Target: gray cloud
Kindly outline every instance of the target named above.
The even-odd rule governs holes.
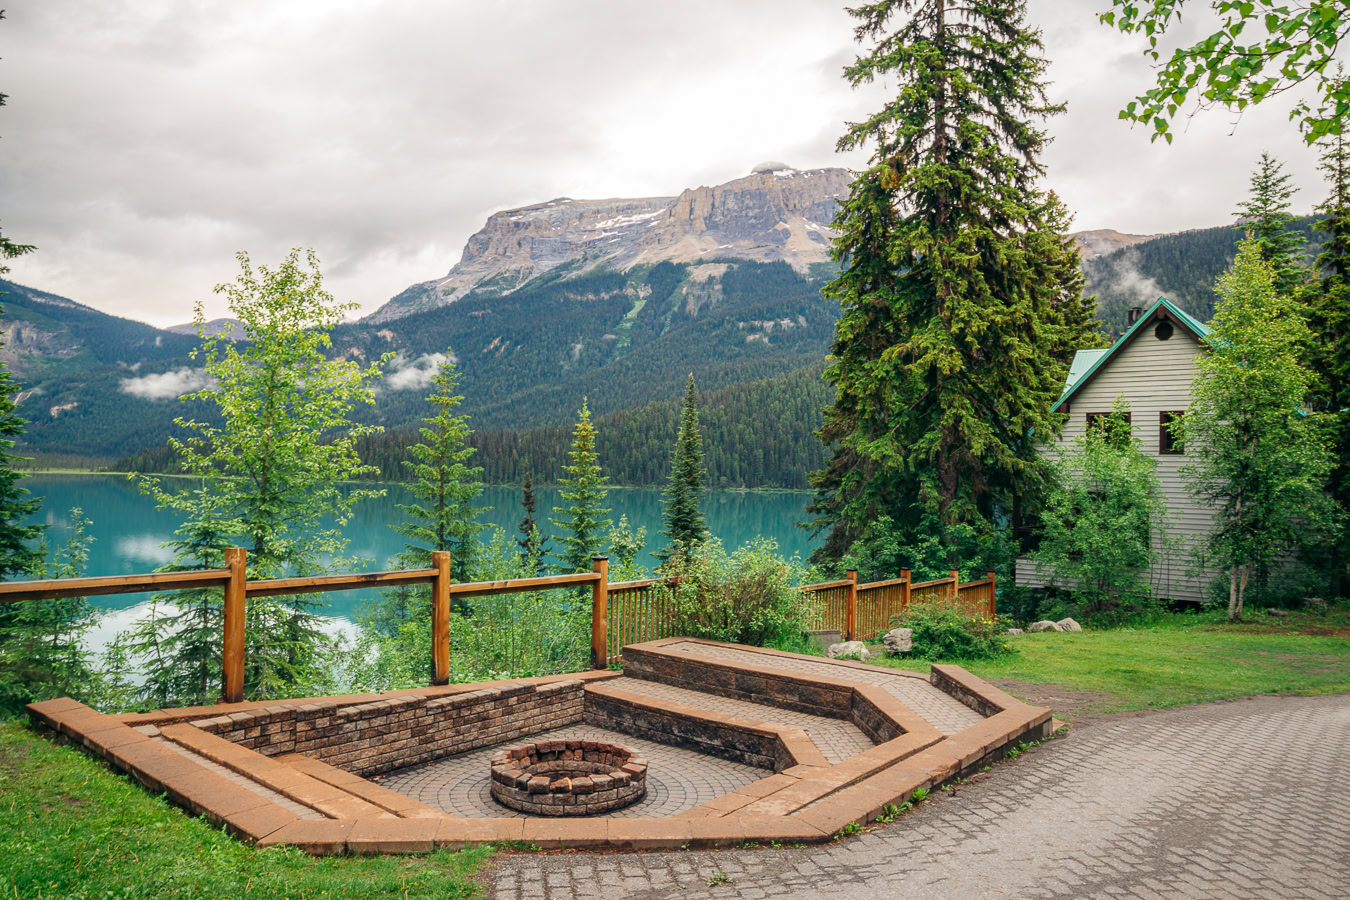
[[[120,380],[119,389],[122,393],[150,400],[161,400],[176,399],[184,394],[197,391],[215,384],[214,380],[202,370],[184,367],[167,371]]]
[[[679,4],[639,4],[614,0],[527,3],[339,0],[292,2],[18,0],[0,27],[0,69],[11,104],[0,112],[0,227],[41,249],[13,265],[13,278],[110,311],[164,325],[188,320],[198,299],[211,317],[225,313],[211,286],[235,277],[233,251],[247,248],[256,260],[278,260],[291,245],[317,248],[333,292],[370,310],[410,284],[442,274],[458,259],[464,241],[493,210],[551,198],[658,195],[736,177],[764,158],[800,166],[859,165],[864,155],[837,156],[832,149],[844,122],[864,116],[894,84],[850,91],[839,70],[854,55],[850,20],[839,5],[811,0],[694,0]],[[1285,119],[1288,104],[1249,113],[1235,133],[1222,113],[1197,119],[1170,149],[1116,121],[1118,106],[1148,85],[1149,70],[1136,42],[1095,23],[1103,0],[1032,0],[1032,18],[1045,29],[1055,96],[1069,101],[1070,113],[1053,123],[1048,180],[1078,214],[1076,227],[1150,233],[1226,222],[1262,148],[1289,160],[1307,210],[1320,194],[1313,155]]]
[[[382,380],[383,386],[390,390],[422,389],[428,387],[442,364],[454,359],[443,353],[424,354],[412,359],[408,359],[399,354],[393,357]]]

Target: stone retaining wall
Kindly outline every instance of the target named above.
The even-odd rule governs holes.
[[[623,649],[624,675],[665,683],[691,690],[837,719],[850,719],[853,708],[853,685],[845,682],[799,675],[783,671],[767,672],[729,662],[650,650],[642,645],[629,645]],[[653,649],[666,642],[657,641],[650,644]]]
[[[190,724],[267,756],[297,752],[359,775],[372,775],[582,721],[583,681],[569,680],[538,684],[512,684],[430,698],[414,694],[347,706],[324,700],[295,707],[279,705],[195,721]]]
[[[642,737],[648,740],[678,746],[763,769],[778,771],[802,762],[817,762],[819,752],[804,734],[795,742],[801,748],[790,748],[783,739],[783,728],[768,727],[730,717],[718,717],[710,713],[655,698],[641,697],[598,686],[586,692],[583,721],[588,724]],[[805,756],[809,753],[812,758],[799,760],[798,755]]]

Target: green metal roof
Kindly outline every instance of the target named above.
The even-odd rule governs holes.
[[[1160,309],[1164,309],[1202,341],[1209,333],[1208,327],[1161,296],[1139,318],[1111,347],[1104,349],[1090,349],[1077,351],[1070,367],[1063,393],[1051,408],[1052,413],[1057,411],[1076,391],[1083,384],[1114,355],[1134,338],[1141,329],[1146,326]]]

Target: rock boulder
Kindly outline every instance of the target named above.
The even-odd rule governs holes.
[[[861,661],[865,661],[870,658],[870,654],[863,642],[854,640],[831,645],[827,651],[827,656],[832,659],[853,659]]]
[[[883,644],[887,653],[893,657],[912,650],[913,638],[913,629],[901,627],[890,630],[883,638]]]

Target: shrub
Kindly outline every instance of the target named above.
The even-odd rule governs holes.
[[[913,604],[901,614],[892,618],[891,627],[906,627],[913,630],[913,655],[920,658],[937,660],[948,659],[990,659],[1014,652],[1003,633],[1012,623],[1004,616],[972,615],[970,609],[943,599]]]
[[[1151,566],[1169,546],[1167,512],[1157,474],[1157,462],[1142,451],[1140,442],[1129,433],[1128,405],[1118,398],[1110,415],[1078,438],[1068,452],[1061,452],[1053,462],[1054,484],[1042,513],[1043,532],[1040,547],[1029,555],[1050,577],[1050,586],[1070,594],[1067,600],[1049,596],[1040,613],[1047,618],[1061,618],[1066,614],[1102,627],[1150,619],[1161,607],[1151,595],[1148,574]]]
[[[674,589],[677,628],[680,633],[690,636],[759,646],[785,644],[798,640],[809,622],[809,601],[796,587],[806,570],[798,559],[786,560],[779,555],[776,540],[759,537],[728,554],[720,542],[714,539],[701,546],[690,556],[680,559],[674,573],[680,577]]]

